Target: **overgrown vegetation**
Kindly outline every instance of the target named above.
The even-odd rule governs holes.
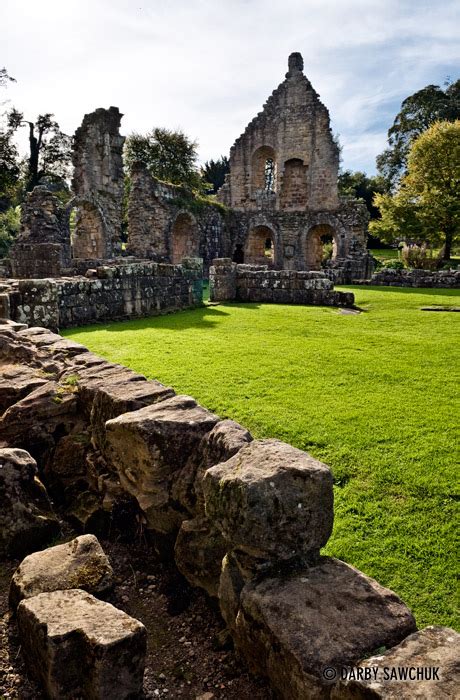
[[[459,625],[455,602],[457,559],[454,536],[458,501],[456,490],[458,380],[452,368],[458,365],[460,350],[458,342],[459,314],[421,312],[420,306],[459,305],[459,291],[355,287],[356,303],[366,311],[359,315],[341,315],[336,309],[274,305],[234,304],[211,306],[172,315],[65,331],[67,335],[113,361],[119,362],[192,396],[223,417],[231,417],[250,429],[256,437],[276,437],[307,451],[331,466],[335,482],[335,528],[325,552],[351,563],[395,591],[413,608],[419,625],[436,624]]]
[[[156,127],[146,134],[133,133],[126,138],[124,154],[126,164],[129,170],[137,162],[144,164],[152,175],[160,180],[176,185],[186,187],[192,191],[198,193],[205,194],[206,188],[197,165],[198,156],[197,151],[197,144],[181,131],[173,131],[168,129]]]

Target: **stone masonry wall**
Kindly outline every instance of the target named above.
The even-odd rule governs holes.
[[[364,284],[386,286],[406,287],[429,288],[460,288],[460,270],[451,270],[429,271],[416,269],[406,270],[382,269],[372,275],[371,279],[360,283]]]
[[[234,301],[275,303],[309,305],[343,306],[348,307],[354,306],[354,295],[350,293],[339,292],[334,290],[332,281],[322,272],[269,270],[268,266],[239,265],[232,263],[230,259],[221,259],[214,261],[210,271],[210,297],[212,301]]]
[[[77,208],[76,229],[73,238],[73,258],[110,258],[121,250],[122,210],[124,187],[122,151],[125,138],[118,133],[122,115],[115,106],[108,109],[100,108],[89,114],[85,115],[81,126],[75,132],[73,148],[74,175],[72,182],[72,188],[75,195],[74,203]]]
[[[101,266],[94,272],[95,278],[73,277],[39,280],[20,280],[11,283],[1,296],[8,296],[9,316],[12,320],[31,325],[40,325],[54,330],[63,328],[100,322],[156,315],[198,306],[202,303],[202,272],[201,261],[188,260],[181,267],[151,262],[134,263],[121,266]]]
[[[230,172],[219,196],[226,205],[234,209],[291,208],[291,204],[297,209],[327,210],[338,208],[337,175],[339,160],[339,152],[331,134],[328,111],[303,73],[303,61],[300,54],[294,53],[289,58],[289,69],[284,82],[280,84],[268,99],[262,110],[250,123],[244,132],[236,141],[230,152]],[[266,158],[272,158],[276,168],[273,194],[267,191],[263,197],[264,181],[263,172],[259,174],[258,170],[264,167]]]
[[[386,665],[387,654],[396,667],[398,659],[411,660],[405,649],[409,644],[419,666],[442,666],[438,685],[432,685],[426,697],[451,697],[455,679],[451,648],[459,639],[452,630],[438,628],[417,633],[413,615],[396,594],[343,561],[319,555],[333,529],[333,478],[328,467],[305,452],[275,439],[254,439],[246,429],[231,420],[222,420],[188,396],[179,396],[171,389],[94,355],[84,347],[41,328],[26,328],[14,324],[0,324],[0,363],[7,369],[0,384],[0,432],[5,449],[0,452],[0,477],[8,488],[0,490],[1,544],[12,556],[23,532],[35,532],[34,549],[44,546],[55,534],[57,522],[42,486],[42,500],[27,510],[23,506],[14,522],[8,517],[13,503],[26,504],[31,480],[48,488],[62,517],[85,533],[108,533],[121,522],[125,533],[129,524],[142,522],[144,532],[192,585],[205,589],[216,600],[236,647],[254,673],[267,677],[280,700],[320,700],[393,696],[394,684],[366,686],[364,672],[358,679],[364,687],[348,687],[346,670],[367,664],[369,655],[378,670]],[[413,697],[414,683],[396,689],[403,700]],[[14,482],[11,461],[25,465]],[[60,587],[73,588],[71,579]],[[34,628],[28,635],[42,634]],[[66,675],[66,663],[59,672]]]
[[[141,164],[136,164],[132,169],[128,216],[128,238],[127,251],[136,257],[152,259],[156,261],[180,264],[183,257],[199,257],[203,259],[204,270],[206,275],[213,258],[229,253],[229,240],[231,235],[226,222],[226,217],[222,208],[209,204],[197,204],[184,189],[162,182],[151,176],[147,169]]]

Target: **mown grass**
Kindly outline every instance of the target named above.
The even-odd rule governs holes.
[[[324,552],[351,563],[395,591],[413,608],[420,626],[433,623],[457,626],[456,597],[457,554],[455,536],[458,513],[457,451],[459,330],[460,313],[420,312],[420,306],[460,304],[458,291],[398,289],[355,287],[356,303],[366,311],[359,315],[341,315],[337,309],[249,304],[226,304],[160,317],[71,330],[64,333],[113,361],[117,361],[192,396],[213,411],[241,422],[257,437],[277,437],[311,453],[331,466],[335,481],[335,523],[333,535]]]

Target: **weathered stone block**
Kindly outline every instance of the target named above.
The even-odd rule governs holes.
[[[24,659],[31,674],[41,682],[48,697],[52,700],[73,700],[78,697],[94,700],[124,700],[130,697],[136,697],[141,694],[146,650],[146,631],[143,624],[107,603],[100,601],[84,591],[76,589],[39,594],[21,602],[18,607],[18,623]]]
[[[69,542],[59,545],[31,554],[23,560],[15,572],[11,581],[9,599],[10,605],[14,610],[21,600],[32,597],[41,593],[68,589],[79,588],[95,595],[107,592],[113,586],[113,572],[108,559],[96,537],[92,535],[82,535]]]
[[[286,578],[268,578],[259,583],[250,582],[241,590],[240,605],[233,632],[237,647],[245,655],[252,671],[267,675],[276,691],[286,700],[304,700],[308,698],[328,698],[330,690],[328,669],[333,668],[339,674],[342,667],[356,665],[360,659],[383,646],[391,647],[415,631],[415,621],[409,610],[394,593],[345,563],[327,558],[318,565]]]
[[[197,450],[203,436],[213,428],[220,419],[200,406],[189,396],[176,396],[159,403],[120,416],[106,423],[106,446],[105,453],[108,459],[117,470],[123,487],[137,499],[146,516],[149,527],[161,533],[166,534],[177,531],[181,523],[186,517],[186,512],[171,497],[172,482],[187,463],[192,453]]]
[[[300,555],[318,552],[326,543],[332,531],[333,519],[333,503],[332,476],[328,467],[300,450],[276,440],[257,440],[242,448],[234,457],[208,470],[203,479],[206,513],[209,519],[216,523],[233,547],[255,557],[277,560],[287,560]]]
[[[182,523],[175,545],[175,561],[178,568],[191,584],[203,588],[210,596],[217,597],[223,557],[226,553],[228,546],[219,530],[205,518],[196,518],[192,520],[187,520]]]
[[[34,390],[45,384],[47,380],[39,370],[25,365],[3,365],[0,380],[0,416],[8,408]]]
[[[353,669],[344,669],[342,673],[347,680],[340,680],[332,690],[331,700],[407,700],[431,698],[438,700],[450,700],[458,696],[458,689],[460,685],[460,635],[452,629],[436,626],[431,626],[413,634],[396,646],[384,653],[362,661]]]
[[[37,466],[35,461],[25,450],[10,448],[2,448],[0,452],[0,556],[9,556],[18,557],[41,547],[57,535],[60,529],[59,524],[53,512],[45,489],[37,476]]]

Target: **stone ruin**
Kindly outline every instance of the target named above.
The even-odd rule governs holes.
[[[329,468],[306,453],[276,439],[255,440],[243,426],[209,412],[189,396],[177,396],[172,389],[92,354],[84,347],[41,328],[28,328],[11,322],[0,325],[0,359],[3,377],[0,383],[0,435],[0,557],[25,557],[11,580],[9,600],[16,617],[26,664],[51,698],[77,697],[119,700],[141,694],[148,631],[143,624],[99,598],[116,584],[111,565],[94,534],[108,535],[120,517],[127,532],[130,518],[143,523],[144,531],[167,559],[172,559],[185,578],[216,601],[236,647],[254,673],[268,677],[274,691],[281,700],[395,698],[448,698],[456,696],[460,635],[448,628],[430,627],[417,632],[413,615],[396,594],[346,563],[319,554],[331,535],[333,524],[333,480]],[[385,680],[384,668],[397,666],[438,667],[438,679],[409,682]],[[63,518],[82,534],[71,541],[37,552],[57,535]]]
[[[293,270],[321,270],[324,241],[332,245],[331,267],[341,282],[367,278],[372,270],[371,258],[367,250],[367,211],[363,203],[338,197],[339,149],[332,136],[328,111],[304,74],[302,55],[294,52],[289,58],[289,68],[285,81],[276,88],[262,109],[236,141],[230,152],[230,171],[217,199],[239,214],[244,226],[233,242],[233,260],[240,263],[259,264],[269,261],[275,268]]]
[[[73,244],[73,257],[85,259],[106,259],[121,254],[122,211],[124,188],[123,159],[122,155],[124,139],[119,132],[122,115],[116,107],[111,107],[107,110],[101,108],[85,116],[81,125],[74,134],[73,156],[74,176],[71,185],[76,198],[69,205],[76,205],[76,214],[75,229],[72,234]]]
[[[364,204],[337,196],[338,148],[331,135],[328,112],[302,71],[303,63],[300,54],[291,54],[286,79],[271,95],[261,111],[235,143],[230,152],[230,171],[214,202],[198,200],[186,189],[158,181],[140,163],[133,166],[131,177],[126,250],[122,250],[122,232],[124,181],[122,152],[124,140],[119,131],[122,115],[116,107],[100,108],[85,116],[73,139],[73,161],[72,198],[65,206],[43,186],[36,187],[22,206],[21,230],[11,250],[11,272],[14,278],[40,279],[83,275],[111,261],[112,266],[148,261],[177,265],[190,258],[202,258],[206,277],[214,258],[230,258],[237,263],[268,265],[271,270],[320,271],[324,265],[324,243],[328,243],[332,253],[324,271],[330,279],[341,283],[367,279],[372,271],[371,259],[366,249],[367,214]]]

